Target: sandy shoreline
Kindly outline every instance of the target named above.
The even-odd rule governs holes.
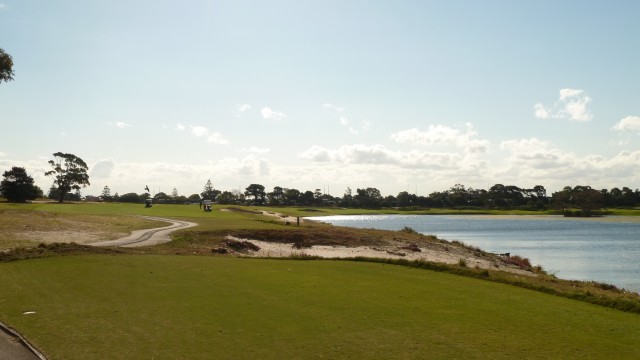
[[[259,251],[250,251],[241,254],[244,256],[259,257],[316,256],[328,259],[335,258],[349,258],[362,257],[395,259],[418,260],[449,264],[459,264],[462,259],[468,267],[484,269],[505,271],[524,275],[535,276],[535,274],[517,267],[508,265],[502,262],[496,257],[478,256],[469,250],[456,247],[452,245],[449,250],[437,250],[418,247],[419,251],[413,251],[404,246],[389,245],[385,246],[364,246],[352,247],[319,245],[299,249],[295,247],[293,243],[276,243],[250,239],[237,238],[229,235],[227,239],[234,241],[247,241],[259,247]]]

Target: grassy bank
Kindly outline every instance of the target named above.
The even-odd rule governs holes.
[[[0,296],[0,318],[20,329],[29,339],[53,359],[241,358],[495,358],[605,358],[614,353],[619,358],[637,358],[640,354],[636,339],[640,334],[640,317],[510,286],[424,270],[381,264],[323,261],[285,261],[212,257],[160,256],[125,256],[60,257],[0,264],[0,282],[4,291]],[[22,315],[27,311],[36,311],[30,315]]]

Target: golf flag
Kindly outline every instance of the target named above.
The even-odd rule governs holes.
[[[147,186],[146,184],[145,189],[148,193],[150,191],[148,187],[148,185]]]

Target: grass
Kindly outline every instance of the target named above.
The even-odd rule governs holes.
[[[87,241],[111,240],[128,235],[133,230],[163,226],[164,223],[131,216],[122,216],[115,213],[93,214],[80,211],[75,213],[57,211],[48,209],[44,210],[29,205],[21,206],[3,204],[0,208],[0,251],[20,247],[31,247],[36,246],[40,243],[63,242],[75,241],[81,243]]]
[[[156,205],[148,210],[138,204],[73,204],[39,203],[19,205],[0,203],[0,236],[16,234],[22,225],[40,227],[53,233],[61,231],[60,223],[73,223],[81,229],[118,229],[153,227],[136,215],[166,216],[199,222],[200,226],[178,232],[171,243],[140,249],[99,249],[74,245],[37,245],[18,236],[3,242],[0,237],[0,246],[18,242],[19,249],[0,253],[0,319],[21,331],[53,359],[110,358],[505,358],[509,357],[546,358],[604,357],[612,353],[621,358],[638,358],[640,348],[632,339],[640,334],[639,315],[610,309],[640,312],[640,301],[637,294],[623,292],[603,284],[559,280],[547,274],[531,277],[477,269],[461,264],[447,265],[403,260],[361,259],[357,261],[311,261],[242,259],[213,255],[211,251],[230,234],[248,238],[299,243],[301,247],[322,244],[372,244],[392,240],[437,247],[457,245],[409,231],[386,231],[341,228],[307,221],[300,227],[285,225],[275,219],[255,213],[256,207],[234,207],[242,211],[220,211],[221,206],[206,214],[196,205]],[[298,216],[330,214],[323,210],[289,208],[264,210]],[[10,259],[35,258],[27,261],[1,262]],[[21,315],[26,311],[37,311],[33,316]]]
[[[436,272],[384,264],[324,261],[286,261],[213,257],[159,256],[101,256],[95,255],[51,258],[0,264],[0,317],[19,329],[37,346],[53,359],[166,359],[251,358],[272,359],[295,358],[376,358],[383,359],[438,358],[501,359],[514,358],[609,358],[613,353],[618,358],[639,358],[640,316],[621,312],[514,287]],[[34,315],[22,315],[27,311],[36,311]]]

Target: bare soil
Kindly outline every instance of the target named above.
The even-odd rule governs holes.
[[[129,235],[133,230],[164,226],[164,223],[133,216],[94,215],[84,214],[62,214],[40,211],[30,211],[0,210],[0,250],[18,247],[28,247],[43,243],[47,244],[54,243],[68,243],[87,244],[100,241],[117,239]]]

